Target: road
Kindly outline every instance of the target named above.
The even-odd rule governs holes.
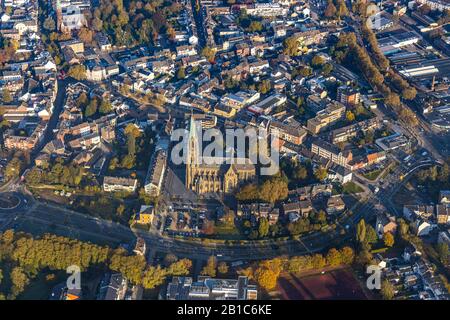
[[[384,181],[388,186],[376,194],[370,193],[352,215],[342,217],[339,221],[337,229],[326,232],[313,233],[300,238],[283,241],[257,241],[238,244],[218,244],[164,237],[155,231],[151,232],[132,230],[126,226],[117,223],[96,218],[55,205],[46,203],[41,203],[22,193],[16,193],[22,201],[21,206],[14,210],[0,211],[0,232],[10,228],[38,235],[45,233],[52,233],[105,245],[117,245],[121,243],[130,243],[138,236],[144,238],[152,250],[164,253],[173,253],[181,257],[188,257],[192,259],[206,259],[212,255],[221,254],[220,259],[228,261],[266,259],[282,255],[300,255],[327,250],[328,248],[341,245],[353,237],[355,224],[361,219],[372,220],[378,211],[386,209],[390,212],[395,212],[395,208],[392,203],[392,197],[406,182],[411,173],[425,164],[419,161],[409,168],[400,165],[390,174],[385,177]],[[424,165],[432,165],[432,161]],[[405,178],[399,179],[402,174]]]

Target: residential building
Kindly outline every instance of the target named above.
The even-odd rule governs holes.
[[[307,127],[310,132],[314,134],[318,133],[331,124],[339,120],[345,115],[346,108],[343,104],[335,102],[336,103],[331,103],[323,110],[319,111],[317,115],[313,118],[307,120]]]
[[[353,156],[351,151],[347,150],[342,151],[338,147],[323,140],[319,138],[315,138],[312,143],[311,150],[312,153],[317,155],[343,167],[349,167],[348,163],[352,160]]]
[[[142,205],[140,208],[139,213],[136,214],[135,218],[135,222],[144,225],[151,225],[153,222],[155,214],[155,211],[154,206],[150,205]]]
[[[104,177],[103,186],[103,190],[107,192],[118,192],[122,191],[127,192],[135,192],[137,188],[137,179],[117,177],[107,176],[106,176]]]
[[[147,174],[144,187],[146,193],[152,196],[157,196],[160,194],[164,178],[166,168],[167,160],[167,155],[165,150],[158,150],[153,156]]]
[[[99,291],[97,296],[97,300],[124,300],[125,296],[128,286],[128,281],[119,273],[106,273],[103,278],[99,286]]]
[[[397,223],[395,221],[395,217],[391,216],[389,216],[385,213],[378,213],[377,216],[376,222],[375,229],[379,238],[381,239],[382,238],[384,234],[388,233],[388,232],[394,235],[396,231],[397,227]]]

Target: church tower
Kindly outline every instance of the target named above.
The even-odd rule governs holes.
[[[193,181],[196,173],[196,169],[199,163],[199,157],[200,153],[199,146],[198,141],[199,143],[198,129],[196,123],[193,116],[191,116],[190,121],[189,134],[187,143],[188,143],[187,153],[186,158],[186,187],[191,190],[192,188]]]

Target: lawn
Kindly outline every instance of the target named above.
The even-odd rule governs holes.
[[[374,170],[363,175],[365,178],[372,181],[376,180],[382,171],[381,169],[378,169]]]
[[[362,188],[353,182],[348,182],[344,184],[342,190],[344,194],[354,194],[359,193],[365,190],[362,189]]]

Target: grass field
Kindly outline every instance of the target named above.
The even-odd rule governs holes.
[[[347,182],[342,186],[342,190],[344,194],[354,194],[359,193],[365,190],[362,189],[362,188],[353,182]]]
[[[365,174],[364,175],[365,178],[372,181],[376,180],[382,171],[381,169],[376,169],[378,170],[374,170],[369,172]]]

